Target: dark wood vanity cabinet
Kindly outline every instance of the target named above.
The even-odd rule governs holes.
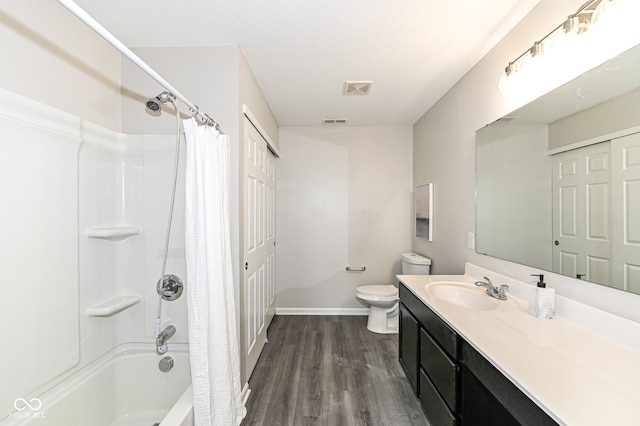
[[[457,358],[459,347],[459,339],[456,333],[401,283],[400,288],[400,313],[399,359],[413,388],[420,400],[425,413],[431,424],[436,425],[458,425],[459,389],[459,369]]]
[[[401,302],[400,306],[399,329],[402,330],[399,334],[399,361],[404,370],[414,392],[418,395],[419,365],[419,340],[420,326],[418,322],[409,310]]]
[[[558,424],[499,371],[494,366],[466,341],[462,340],[461,354],[462,378],[462,409],[461,416],[464,424],[482,426],[488,426],[533,425],[537,426],[556,425]]]
[[[401,282],[400,287],[400,313],[399,360],[413,388],[420,400],[425,413],[431,424],[435,426],[470,425],[474,426],[545,425],[553,425],[557,424],[543,411],[467,342],[463,339],[408,289]]]

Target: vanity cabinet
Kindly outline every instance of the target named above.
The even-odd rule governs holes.
[[[400,362],[413,388],[420,400],[422,406],[431,424],[453,426],[460,424],[458,420],[459,394],[459,366],[457,360],[459,349],[459,338],[455,332],[401,283],[400,288],[400,311],[401,309],[399,356]],[[417,381],[412,378],[417,376]]]
[[[554,421],[487,360],[407,288],[400,282],[400,311],[399,360],[431,424],[452,426],[459,425],[487,426],[534,425],[557,425]]]
[[[404,370],[411,387],[416,395],[419,395],[418,391],[419,365],[418,367],[419,357],[419,337],[420,327],[418,322],[411,312],[407,309],[405,305],[401,303],[400,306],[399,328],[401,331],[399,334],[399,361]]]
[[[530,399],[467,342],[462,340],[461,354],[462,374],[462,411],[461,416],[465,424],[471,424],[479,426],[487,426],[534,425],[538,426],[557,425],[557,423],[543,411]]]

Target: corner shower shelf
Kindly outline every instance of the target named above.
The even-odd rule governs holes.
[[[136,226],[116,226],[112,227],[103,227],[87,228],[86,233],[87,237],[92,238],[107,239],[115,241],[119,241],[131,236],[136,235],[140,233],[140,228]]]
[[[124,310],[140,302],[141,298],[139,295],[121,295],[106,300],[102,302],[93,305],[86,309],[86,313],[88,316],[103,317],[111,316]]]

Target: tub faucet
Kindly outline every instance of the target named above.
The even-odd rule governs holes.
[[[161,332],[157,335],[156,339],[157,353],[166,353],[168,349],[167,341],[176,333],[176,329],[173,325],[169,325]]]
[[[483,277],[487,282],[480,281],[476,281],[475,284],[477,286],[487,288],[485,293],[492,297],[496,298],[500,300],[507,300],[506,291],[510,287],[507,285],[501,285],[500,287],[496,288],[488,277]]]

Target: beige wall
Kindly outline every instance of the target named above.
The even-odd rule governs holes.
[[[412,135],[411,126],[398,127],[288,127],[279,129],[282,154],[277,167],[277,308],[280,313],[290,312],[345,313],[345,310],[365,308],[355,298],[356,286],[370,284],[390,284],[395,282],[395,275],[401,273],[400,254],[410,249],[411,209],[411,157]],[[349,265],[353,268],[367,267],[364,273],[348,272],[344,269]]]
[[[476,256],[473,250],[467,247],[467,233],[475,231],[475,131],[521,105],[502,97],[497,88],[497,82],[506,64],[528,48],[534,40],[545,34],[582,3],[580,0],[561,2],[543,1],[531,13],[428,111],[414,124],[414,185],[433,181],[435,185],[434,208],[434,241],[430,242],[414,239],[414,250],[433,259],[432,273],[442,274],[463,273],[465,261],[483,262],[484,258]],[[520,100],[523,105],[528,100]]]
[[[239,80],[237,63],[240,49],[231,45],[222,47],[181,47],[159,48],[135,48],[135,53],[192,102],[200,107],[201,112],[207,113],[220,124],[224,132],[229,135],[232,141],[237,141],[239,125],[236,114],[238,107],[238,88]],[[165,107],[160,117],[152,115],[145,110],[145,103],[148,98],[156,96],[165,89],[152,79],[129,60],[124,60],[122,66],[122,88],[123,131],[129,134],[175,134],[175,119],[170,106]],[[187,107],[179,101],[178,106],[185,116],[192,115]]]
[[[0,86],[6,89],[62,110],[112,130],[120,131],[120,75],[121,55],[99,36],[57,2],[45,0],[0,1],[0,44],[2,52],[2,64],[0,68]]]
[[[435,182],[434,221],[434,242],[427,242],[413,238],[414,250],[433,259],[432,272],[438,274],[455,274],[464,272],[466,261],[529,282],[529,274],[537,272],[535,269],[477,254],[467,246],[467,232],[475,232],[475,140],[474,133],[478,129],[532,100],[542,94],[528,94],[527,98],[503,97],[497,89],[497,82],[506,64],[530,47],[533,41],[545,35],[582,4],[582,0],[562,1],[542,0],[538,6],[428,111],[414,124],[413,180],[415,185],[430,182]],[[557,294],[631,318],[637,317],[637,304],[640,299],[626,293],[548,273],[547,284],[557,289]]]
[[[257,82],[244,55],[240,51],[239,60],[239,76],[240,82],[239,91],[240,106],[246,105],[254,116],[258,121],[261,127],[267,134],[270,142],[274,144],[276,148],[279,148],[279,139],[278,124],[269,106],[263,96],[262,91]],[[239,119],[242,123],[242,111],[241,110]],[[240,125],[240,132],[243,133],[243,127]],[[243,140],[242,134],[240,139]]]
[[[640,88],[607,101],[586,110],[578,112],[555,122],[549,125],[549,149],[559,148],[576,143],[640,125],[640,115],[638,111],[638,105],[640,105]]]

